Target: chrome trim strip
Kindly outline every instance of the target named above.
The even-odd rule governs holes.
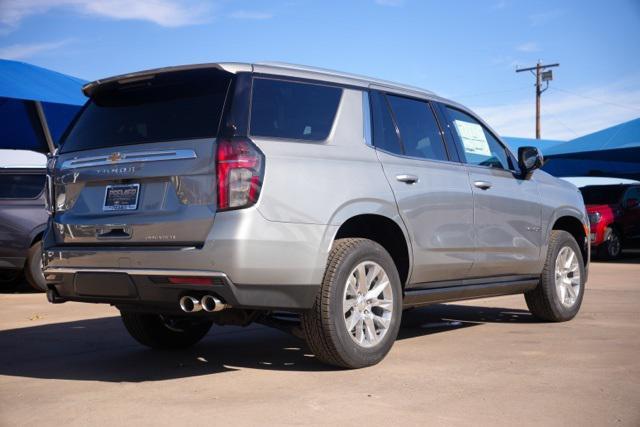
[[[136,162],[191,159],[197,158],[195,151],[190,149],[179,149],[177,150],[166,150],[144,151],[115,153],[106,155],[71,159],[64,161],[61,166],[61,170],[83,167],[112,165],[116,165]],[[120,157],[116,160],[108,159],[115,154]]]
[[[95,273],[123,273],[131,275],[160,276],[192,276],[215,277],[221,278],[230,283],[230,281],[225,273],[200,270],[175,270],[153,269],[138,269],[116,268],[97,268],[75,267],[51,267],[44,270],[44,274],[73,274],[82,272]]]
[[[363,122],[363,131],[365,144],[369,146],[373,146],[372,139],[371,116],[370,106],[369,95],[368,91],[362,91],[362,100]]]

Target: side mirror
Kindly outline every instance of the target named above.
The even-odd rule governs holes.
[[[519,165],[525,175],[526,174],[538,168],[542,167],[544,161],[542,155],[536,147],[530,146],[525,146],[523,147],[519,147],[518,152],[518,159]]]
[[[630,209],[632,209],[637,207],[640,205],[640,201],[639,200],[634,198],[631,198],[626,201],[625,208]]]

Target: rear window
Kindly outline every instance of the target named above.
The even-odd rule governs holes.
[[[33,199],[39,196],[43,191],[46,179],[44,174],[0,174],[0,199]]]
[[[587,186],[580,189],[584,199],[584,203],[588,205],[607,204],[613,204],[618,203],[627,187],[619,185],[604,185],[602,186]]]
[[[230,75],[220,70],[208,69],[206,70],[192,70],[159,74],[150,79],[140,80],[122,84],[115,82],[97,90],[62,140],[61,153],[107,147],[175,140],[216,137],[230,79]]]
[[[254,136],[269,137],[313,141],[320,141],[327,138],[332,126],[343,89],[335,87],[260,78],[254,79],[251,111],[250,134]]]

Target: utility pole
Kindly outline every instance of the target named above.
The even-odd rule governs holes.
[[[544,71],[548,68],[558,67],[560,63],[549,64],[543,65],[539,60],[535,67],[521,68],[516,69],[516,73],[527,71],[533,72],[535,69],[536,85],[536,139],[540,139],[541,137],[540,115],[541,109],[541,94],[548,89],[549,83],[553,78],[552,70]],[[546,84],[544,89],[541,88],[543,80]]]

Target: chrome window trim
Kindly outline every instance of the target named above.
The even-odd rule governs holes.
[[[111,160],[108,158],[114,154],[109,154],[100,156],[84,157],[70,159],[63,162],[61,166],[61,170],[84,167],[113,165],[149,161],[179,160],[188,159],[193,159],[197,158],[195,151],[190,149],[180,149],[176,150],[164,150],[142,151],[124,152],[120,153],[121,157],[117,160]]]
[[[362,91],[362,101],[363,123],[363,135],[364,141],[367,146],[373,146],[372,136],[371,113],[369,95],[369,91]]]
[[[458,161],[452,160],[431,159],[429,158],[417,157],[409,156],[391,152],[387,150],[373,146],[371,148],[377,151],[379,151],[387,155],[395,157],[404,160],[424,162],[433,162],[441,164],[445,164],[457,166],[461,166],[465,168],[470,165]]]

